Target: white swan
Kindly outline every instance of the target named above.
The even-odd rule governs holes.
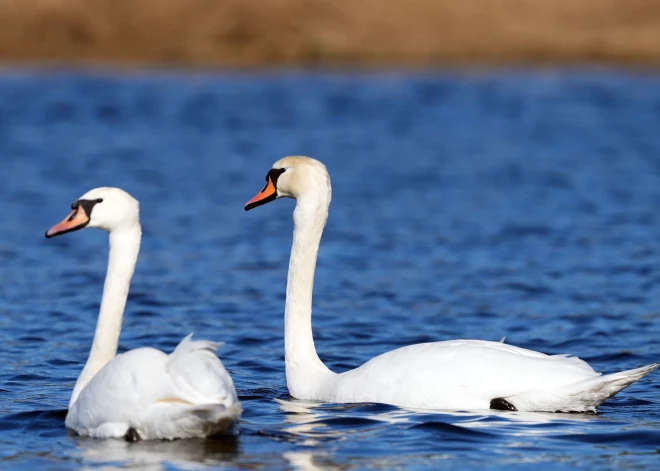
[[[375,402],[415,408],[460,410],[493,409],[536,411],[595,411],[600,404],[624,388],[657,368],[659,364],[603,376],[595,372],[585,361],[565,355],[551,356],[497,342],[470,340],[458,340],[410,345],[378,356],[356,369],[339,374],[330,371],[318,357],[314,345],[311,322],[313,281],[320,241],[327,218],[331,195],[330,179],[324,164],[308,157],[287,157],[276,162],[266,176],[266,187],[244,206],[248,210],[281,197],[295,198],[294,231],[286,294],[285,319],[285,355],[287,384],[290,394],[297,399],[344,403]]]
[[[140,247],[141,235],[138,201],[121,189],[104,187],[91,190],[72,205],[73,210],[67,218],[46,232],[47,238],[88,227],[98,227],[109,232],[110,249],[108,266],[97,326],[88,360],[74,387],[65,421],[66,426],[80,435],[98,438],[155,439],[167,439],[210,436],[220,433],[233,433],[241,412],[235,389],[231,378],[214,352],[221,344],[203,340],[192,341],[189,334],[170,355],[154,348],[140,348],[116,355],[125,306]]]

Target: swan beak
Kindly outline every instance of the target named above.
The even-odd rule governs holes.
[[[76,206],[70,214],[61,222],[50,228],[45,234],[46,238],[49,238],[69,232],[84,228],[89,222],[89,218],[84,210],[80,206]]]
[[[271,202],[277,198],[277,190],[271,178],[269,176],[267,182],[264,187],[259,193],[246,203],[244,207],[245,211],[248,211],[254,208],[267,203]]]

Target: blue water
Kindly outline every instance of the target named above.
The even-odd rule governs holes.
[[[660,75],[597,71],[512,71],[377,75],[278,72],[246,74],[138,74],[2,72],[0,85],[0,467],[33,470],[144,465],[145,469],[367,469],[658,469],[660,465],[660,375],[657,371],[604,404],[598,416],[506,413],[419,413],[382,405],[305,404],[288,397],[283,364],[283,310],[293,202],[285,199],[245,214],[242,205],[260,189],[270,164],[286,154],[308,154],[326,162],[333,180],[334,198],[320,253],[315,290],[314,332],[320,356],[335,371],[347,370],[380,353],[415,342],[461,338],[499,340],[548,353],[572,353],[606,373],[660,361]],[[107,235],[93,229],[46,241],[44,231],[67,214],[70,203],[89,189],[101,185],[121,186],[140,199],[144,237],[121,338],[121,350],[148,345],[170,350],[186,333],[227,342],[219,353],[235,381],[245,411],[238,439],[137,443],[83,439],[67,434],[63,423],[70,392],[89,350],[105,272]]]

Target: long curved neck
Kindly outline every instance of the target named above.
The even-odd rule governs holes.
[[[137,224],[129,228],[124,228],[112,231],[109,236],[109,258],[101,305],[94,337],[88,360],[75,385],[69,405],[70,408],[77,399],[80,393],[93,377],[110,361],[116,356],[123,317],[131,280],[136,266],[141,240],[141,226]]]
[[[331,196],[329,187],[327,192],[318,192],[298,199],[294,213],[294,230],[288,276],[285,311],[285,358],[287,383],[290,394],[298,399],[313,399],[313,390],[321,385],[324,379],[335,375],[322,362],[317,355],[312,334],[312,298],[314,277],[321,236],[326,223]]]

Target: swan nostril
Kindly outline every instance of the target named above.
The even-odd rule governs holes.
[[[78,210],[78,206],[76,205],[72,205],[73,211],[67,220],[67,222],[71,222],[75,217],[77,214]]]

